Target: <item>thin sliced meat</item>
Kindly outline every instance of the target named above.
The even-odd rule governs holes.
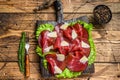
[[[84,38],[88,39],[89,35],[88,36],[88,32],[83,26],[82,28],[82,38]]]
[[[89,36],[87,31],[83,26],[78,23],[76,23],[73,27],[73,29],[77,32],[78,36],[84,38],[88,39],[88,35]]]
[[[65,30],[63,30],[63,36],[69,39],[70,40],[72,40],[72,28],[70,26]]]
[[[80,52],[82,51],[75,51],[74,53],[74,57],[78,58],[79,59],[83,57],[82,53]]]
[[[87,56],[88,57],[90,52],[90,48],[83,48],[82,51],[83,55]]]
[[[69,40],[67,38],[61,37],[61,45],[59,49],[59,52],[62,54],[67,55],[69,53],[70,47],[69,49],[70,44]]]
[[[82,51],[83,55],[87,56],[88,57],[90,53],[90,45],[88,39],[82,38],[81,41],[82,41],[89,45],[89,48],[86,48],[82,47]]]
[[[72,71],[77,72],[84,71],[86,68],[88,64],[87,62],[85,63],[80,62],[80,59],[83,58],[79,55],[81,54],[76,54],[80,56],[77,56],[77,57],[71,54],[70,53],[67,57],[66,61],[67,63],[67,68]]]
[[[67,55],[69,52],[69,46],[63,46],[61,45],[62,41],[65,41],[66,42],[64,38],[61,36],[60,36],[56,38],[54,45],[54,49],[57,50],[62,54]],[[68,44],[69,44],[69,43],[68,42]],[[64,44],[63,43],[63,45],[64,45]]]
[[[47,66],[50,73],[53,74],[54,74],[54,70],[55,62],[52,58],[46,58],[47,62]]]
[[[47,38],[48,46],[50,46],[54,44],[55,42],[55,38]]]
[[[46,30],[42,32],[38,39],[39,46],[43,49],[42,50],[43,53],[46,52],[46,48],[48,48],[48,47],[53,45],[55,41],[55,38],[52,38],[47,36],[49,32],[49,31]]]
[[[38,39],[39,46],[42,47],[42,52],[44,53],[45,52],[44,49],[48,47],[47,35],[49,32],[45,30],[46,31],[41,32],[41,34]]]
[[[73,40],[70,47],[71,47],[71,52],[76,51],[81,51],[81,43],[78,38],[77,38]]]
[[[81,25],[78,23],[76,23],[73,27],[73,28],[76,32],[79,37],[82,37],[83,33],[82,32],[82,25]]]
[[[48,54],[46,55],[46,59],[53,59],[54,60],[54,64],[55,64],[62,70],[64,70],[66,66],[65,59],[62,61],[58,60],[58,57],[61,57],[56,55],[58,54],[59,55],[63,55],[61,54],[55,53],[57,54]]]
[[[54,49],[59,49],[60,47],[61,41],[61,37],[58,36],[55,40],[55,42],[53,46],[54,46]]]
[[[58,34],[60,30],[60,26],[62,25],[58,24],[55,26],[55,30]]]
[[[59,48],[59,52],[62,54],[67,55],[69,52],[69,46],[63,46]]]
[[[62,70],[63,71],[66,68],[66,62],[65,62],[65,59],[63,59],[63,61],[60,61],[60,59],[58,59],[58,56],[59,58],[62,58],[62,57],[57,55],[57,53],[56,54],[54,53],[54,54],[47,54],[45,58],[46,58],[47,61],[49,65],[48,65],[49,70],[52,72],[53,75],[55,71],[54,67],[56,66],[61,69],[60,70]],[[60,55],[62,55],[61,53]],[[61,59],[62,60],[62,59]]]

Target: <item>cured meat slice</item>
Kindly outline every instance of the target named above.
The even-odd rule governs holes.
[[[60,53],[66,55],[69,53],[69,46],[62,46],[64,47],[60,47],[59,50]]]
[[[80,53],[78,51],[75,56],[71,54],[68,55],[66,60],[67,64],[67,68],[72,71],[77,72],[79,72],[85,70],[88,64],[87,62],[83,63],[79,60],[84,56]]]
[[[59,24],[55,26],[55,31],[59,34],[61,24]]]
[[[66,41],[65,40],[62,36],[60,38],[60,36],[56,38],[54,45],[54,49],[59,51],[61,54],[67,55],[69,52],[69,43]]]
[[[77,38],[73,40],[71,44],[71,52],[76,51],[80,51],[81,49],[81,43],[78,38]]]
[[[60,53],[66,55],[69,53],[70,47],[69,49],[70,43],[68,39],[67,41],[67,39],[62,37],[61,40],[61,44],[59,50]]]
[[[83,26],[78,23],[77,23],[73,26],[73,30],[74,28],[77,33],[79,35],[77,36],[88,39],[88,35],[89,37],[87,30],[83,27],[81,27]]]
[[[54,70],[55,62],[52,58],[46,58],[47,62],[47,66],[50,73],[53,74],[54,74]]]
[[[50,46],[52,46],[55,41],[55,38],[52,38],[47,35],[50,33],[50,32],[46,30],[42,32],[38,39],[39,46],[42,47],[42,52],[44,52],[42,53],[47,52],[46,49],[47,48]]]
[[[81,41],[88,45],[88,46],[86,46],[86,47],[84,46],[84,47],[82,47],[82,53],[83,53],[83,55],[87,56],[88,57],[90,53],[90,45],[87,39],[83,38],[81,39]],[[83,45],[81,44],[81,45]],[[89,47],[88,47],[89,46]]]
[[[46,31],[42,31],[44,32],[41,32],[41,34],[38,39],[39,46],[42,47],[42,52],[44,53],[45,52],[44,49],[48,47],[47,34],[50,32]]]
[[[60,72],[60,74],[62,70],[63,71],[66,67],[65,56],[63,54],[59,54],[55,53],[57,54],[53,53],[55,54],[47,54],[46,57],[45,57],[48,63],[48,67],[50,72],[53,74],[58,74]],[[59,72],[57,71],[58,69],[59,71]]]
[[[50,37],[47,38],[48,46],[49,46],[53,45],[55,41],[55,38],[48,38]]]
[[[63,33],[64,37],[69,38],[67,39],[72,40],[72,29],[73,28],[69,27],[65,30],[63,30]]]
[[[73,27],[73,28],[76,32],[79,37],[81,37],[83,35],[82,30],[82,25],[81,25],[78,23],[76,23]]]
[[[82,29],[82,38],[84,38],[88,39],[89,36],[87,31],[83,26]]]
[[[58,36],[55,40],[54,47],[54,49],[59,49],[60,47],[61,42],[61,38],[59,37]]]

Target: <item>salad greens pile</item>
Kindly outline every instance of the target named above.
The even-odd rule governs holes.
[[[70,26],[75,25],[73,24],[78,23],[82,25],[83,25],[83,26],[88,32],[89,37],[88,40],[90,44],[90,51],[91,49],[90,54],[88,58],[88,66],[92,64],[93,63],[94,63],[96,55],[95,47],[92,37],[91,32],[93,28],[93,25],[85,22],[83,21],[77,20],[79,21],[69,23]],[[69,78],[76,77],[80,75],[81,75],[82,72],[74,72],[70,71],[67,67],[61,74],[55,75],[56,77],[61,78]],[[36,34],[36,38],[37,40],[39,36],[42,31],[45,30],[53,31],[54,30],[54,26],[51,24],[42,24],[41,26],[40,24],[38,28],[37,29]],[[47,69],[47,60],[45,58],[45,54],[49,54],[51,53],[47,53],[43,54],[42,51],[42,50],[37,44],[36,50],[37,54],[44,59],[43,62],[45,68]]]

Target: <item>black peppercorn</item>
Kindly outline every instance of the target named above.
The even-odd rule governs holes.
[[[112,14],[110,8],[108,6],[104,5],[99,5],[95,7],[93,12],[94,16],[94,19],[96,23],[100,24],[104,24],[108,23],[111,19],[112,18]]]

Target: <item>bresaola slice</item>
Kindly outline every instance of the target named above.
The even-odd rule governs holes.
[[[53,53],[55,54],[47,54],[46,57],[45,57],[48,63],[48,67],[50,71],[52,74],[57,74],[62,72],[61,71],[63,71],[66,67],[65,56],[62,54],[57,54]],[[55,70],[59,70],[60,72],[56,73],[58,72]]]
[[[82,28],[82,38],[88,39],[89,35],[88,37],[88,33],[87,31],[83,26]]]
[[[77,51],[81,51],[82,49],[81,50],[82,46],[81,48],[81,43],[79,39],[77,38],[73,40],[71,46],[71,52]]]
[[[69,70],[77,72],[85,70],[88,64],[85,56],[83,56],[80,52],[76,51],[78,52],[74,52],[76,53],[74,54],[71,53],[66,56],[66,57],[62,54],[48,54],[46,55],[46,59],[48,63],[48,67],[51,73],[54,74],[59,74],[60,73],[67,67]],[[56,70],[55,68],[56,66]],[[57,70],[59,71],[56,71]]]
[[[67,68],[72,71],[77,72],[79,72],[85,70],[88,64],[87,62],[84,63],[80,62],[80,59],[84,56],[80,53],[77,54],[80,56],[75,56],[71,54],[69,54],[66,60],[68,61],[66,61],[67,63]]]
[[[82,37],[83,33],[82,32],[82,27],[83,29],[82,25],[78,24],[80,23],[75,23],[77,24],[73,25],[73,28],[76,32],[79,37]]]
[[[45,48],[49,47],[48,46],[47,35],[49,32],[47,31],[43,31],[39,37],[38,39],[38,43],[41,48],[42,48],[42,52],[44,53],[45,52]]]
[[[48,52],[48,51],[47,47],[48,49],[51,45],[52,47],[55,41],[55,38],[53,36],[52,38],[47,35],[50,33],[50,32],[46,30],[42,32],[38,39],[39,46],[43,49],[42,50],[43,53]],[[47,49],[47,50],[46,51],[46,49]]]
[[[54,45],[54,49],[59,49],[60,47],[61,42],[61,38],[58,36],[55,40],[54,44],[52,45]]]
[[[77,23],[72,26],[68,26],[68,24],[63,25],[61,24],[56,25],[54,30],[53,31],[53,32],[48,31],[46,30],[41,32],[41,33],[38,40],[39,45],[42,49],[43,54],[49,52],[53,52],[53,54],[48,54],[45,56],[45,60],[46,59],[48,63],[48,68],[50,73],[51,72],[53,74],[58,74],[62,73],[62,71],[66,68],[67,68],[71,71],[75,72],[79,72],[85,70],[88,64],[87,59],[88,61],[87,57],[89,56],[90,52],[90,47],[88,39],[88,36],[89,38],[87,30],[81,25],[78,23]]]
[[[84,55],[88,57],[90,53],[90,46],[88,40],[84,38],[81,39],[82,41],[81,41],[81,46],[83,41],[83,42],[88,45],[87,47],[84,46],[84,47],[82,47],[82,51],[84,56]],[[88,47],[89,46],[89,47]]]
[[[81,27],[83,26],[78,23],[76,23],[73,27],[73,28],[77,33],[79,37],[88,39],[88,34],[87,30],[83,27]]]
[[[63,30],[63,36],[69,39],[70,40],[72,40],[72,29],[73,28],[69,27],[65,30]]]

